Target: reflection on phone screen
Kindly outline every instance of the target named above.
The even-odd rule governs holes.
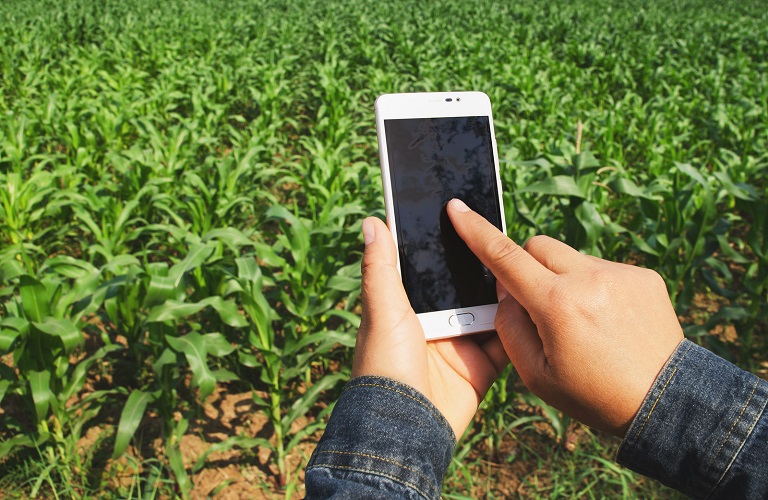
[[[391,119],[384,122],[399,244],[400,261],[405,289],[414,310],[419,313],[496,303],[495,279],[490,272],[471,252],[450,223],[445,207],[452,198],[458,198],[500,228],[501,221],[489,118],[488,116],[468,117]]]

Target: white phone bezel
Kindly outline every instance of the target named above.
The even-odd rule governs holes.
[[[489,119],[499,207],[501,216],[502,231],[506,234],[506,227],[499,168],[499,163],[490,100],[486,94],[481,92],[429,92],[427,93],[385,94],[378,97],[375,103],[375,111],[387,224],[397,247],[398,240],[386,139],[384,131],[384,120],[391,119],[476,116],[488,116]],[[494,330],[494,322],[498,304],[453,309],[417,314],[427,339],[438,339]],[[474,322],[469,325],[452,324],[457,322],[454,316],[469,313],[474,316]],[[398,271],[400,271],[399,251],[398,253]]]

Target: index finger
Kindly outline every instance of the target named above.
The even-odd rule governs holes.
[[[459,235],[481,262],[490,269],[496,278],[513,297],[528,311],[543,306],[548,299],[543,292],[548,291],[556,278],[556,274],[547,268],[524,249],[511,240],[483,217],[470,209],[461,200],[453,199],[448,204],[448,214],[454,227]]]

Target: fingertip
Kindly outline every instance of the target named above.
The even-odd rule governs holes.
[[[462,213],[471,211],[471,209],[461,200],[457,198],[453,198],[453,199],[449,201],[448,206],[451,210]]]
[[[371,216],[363,220],[362,225],[362,231],[365,247],[361,267],[364,274],[366,269],[371,267],[386,266],[395,268],[397,264],[397,253],[392,236],[386,225],[381,219]]]

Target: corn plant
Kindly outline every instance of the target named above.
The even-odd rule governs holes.
[[[0,10],[0,148],[0,478],[0,486],[12,496],[199,496],[226,492],[227,480],[203,493],[197,475],[206,473],[215,452],[228,450],[247,458],[251,448],[268,450],[276,473],[261,482],[279,497],[302,494],[294,462],[317,437],[348,370],[359,309],[360,218],[383,214],[373,102],[380,93],[465,89],[485,91],[493,103],[509,235],[519,242],[539,232],[562,239],[585,253],[653,268],[664,277],[688,336],[747,368],[761,370],[766,339],[768,113],[766,11],[760,1],[689,0],[683,8],[670,0],[660,0],[650,7],[599,0],[595,2],[448,0],[427,3],[330,0],[326,2],[239,0],[223,9],[219,0],[94,2],[31,0],[0,6]],[[520,416],[518,390],[505,378],[489,393],[478,421],[458,449],[448,498],[496,494],[488,472],[503,457],[497,452],[549,419],[545,406]],[[208,448],[192,464],[180,442],[206,418],[202,406],[212,392],[249,391],[269,424],[262,435],[205,436]],[[611,452],[599,446],[568,467],[585,472],[551,477],[547,492],[525,483],[533,495],[664,496],[604,464]],[[94,428],[104,428],[103,447],[135,466],[133,486],[116,487],[75,450],[79,438]],[[474,468],[457,460],[482,463],[483,477],[472,477]],[[592,490],[598,477],[617,487]],[[564,457],[556,444],[550,456]]]

